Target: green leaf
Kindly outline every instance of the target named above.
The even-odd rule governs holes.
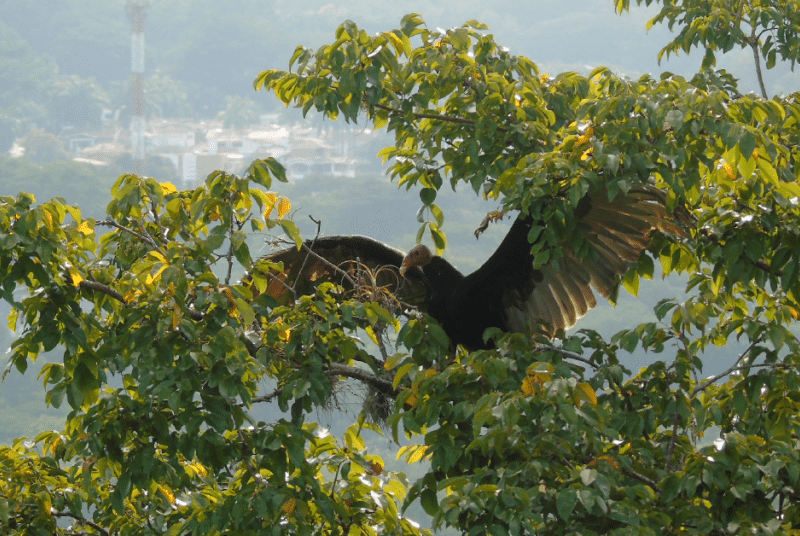
[[[748,409],[749,405],[745,396],[741,389],[737,389],[733,391],[733,405],[740,418],[744,419]]]
[[[666,114],[665,121],[665,127],[670,127],[674,129],[680,128],[683,124],[685,120],[685,114],[680,110],[671,110]]]
[[[776,64],[777,56],[777,49],[773,49],[768,52],[767,57],[766,67],[768,70],[773,68]]]
[[[73,378],[78,389],[86,396],[90,395],[100,388],[97,376],[83,361],[78,363],[73,372]]]
[[[468,51],[471,40],[469,34],[467,30],[463,28],[457,28],[450,34],[449,39],[450,42],[457,51],[463,53]]]
[[[428,515],[433,516],[437,514],[439,510],[439,505],[435,491],[434,491],[429,488],[425,488],[422,492],[420,497],[423,508]]]
[[[278,223],[282,228],[287,235],[294,241],[297,246],[298,250],[302,247],[302,239],[300,231],[296,224],[290,220],[281,219]]]
[[[713,48],[707,47],[701,64],[701,68],[706,70],[711,69],[716,65],[716,57],[714,53]]]
[[[286,183],[288,182],[288,178],[286,176],[286,171],[284,166],[273,157],[269,157],[262,161],[266,163],[269,170],[273,177],[277,179],[279,182]],[[266,186],[267,188],[270,186]]]
[[[246,266],[251,266],[253,262],[248,245],[245,241],[236,246],[234,248],[234,254],[237,260],[241,265]]]
[[[413,51],[413,47],[407,35],[405,33],[400,36],[401,42],[402,40],[403,53],[406,57],[411,58]]]
[[[441,208],[437,204],[433,204],[429,206],[431,213],[434,217],[437,227],[441,227],[444,222],[444,214]]]
[[[597,477],[597,469],[584,468],[580,473],[582,483],[586,486],[590,486],[594,482]]]
[[[434,188],[422,188],[419,194],[423,204],[427,206],[432,204],[436,198],[437,192]]]
[[[640,279],[639,275],[636,270],[628,270],[624,277],[622,281],[624,288],[634,296],[638,296],[638,294],[640,283]]]
[[[248,302],[242,299],[237,297],[235,300],[238,310],[242,316],[242,319],[245,325],[249,325],[253,323],[256,317],[255,313],[253,309]]]
[[[427,224],[424,224],[420,226],[420,227],[415,238],[415,243],[420,244],[424,234]]]
[[[426,223],[425,216],[426,205],[421,205],[416,214],[416,218],[417,222],[422,223]]]
[[[46,403],[53,406],[55,408],[60,408],[66,393],[67,384],[63,383],[59,383],[47,392],[46,397]]]
[[[767,336],[769,340],[772,344],[775,350],[781,350],[785,343],[787,335],[785,330],[783,326],[773,324],[768,327],[767,332]]]
[[[757,166],[763,177],[771,184],[777,186],[780,182],[777,172],[770,162],[758,157],[757,162]]]
[[[213,251],[221,247],[225,241],[225,230],[222,226],[218,226],[214,228],[205,241],[205,245],[209,251]]]
[[[430,233],[438,254],[441,255],[444,251],[446,249],[447,243],[446,235],[434,223],[430,223]]]
[[[559,516],[564,520],[568,521],[577,503],[578,498],[575,492],[571,489],[563,489],[558,494],[556,498],[556,505]]]
[[[743,159],[751,159],[754,151],[756,147],[756,138],[752,131],[746,131],[742,136],[739,143],[739,146]]]
[[[639,261],[637,269],[637,274],[641,277],[648,279],[653,279],[655,268],[653,260],[647,253],[643,253]]]
[[[271,187],[271,177],[269,173],[269,168],[264,160],[254,160],[251,164],[248,170],[248,175],[251,180],[268,189]]]
[[[440,348],[444,349],[448,349],[450,344],[450,340],[445,331],[439,325],[435,324],[429,324],[427,328],[427,332]]]

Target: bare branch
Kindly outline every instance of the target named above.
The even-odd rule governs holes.
[[[109,532],[101,527],[95,523],[83,517],[73,514],[69,512],[55,512],[51,514],[55,517],[65,517],[74,519],[82,523],[91,527],[105,536],[109,536]]]
[[[122,294],[107,285],[95,281],[83,280],[79,282],[79,287],[96,291],[103,293],[115,299],[120,302],[125,306],[128,305]]]
[[[253,403],[266,402],[270,402],[284,391],[284,388],[276,388],[272,393],[262,396],[253,398],[251,401]],[[239,404],[242,405],[244,404]]]
[[[759,84],[762,96],[764,99],[768,99],[767,93],[763,79],[760,61],[758,46],[759,40],[755,30],[755,24],[752,28],[752,32],[748,42],[753,52],[754,59],[757,77]]]
[[[233,242],[231,238],[233,235],[234,229],[233,229],[235,217],[232,215],[229,230],[229,234],[228,238],[229,242],[229,247],[227,252],[225,256],[227,263],[227,271],[225,279],[225,285],[229,285],[232,272],[234,252],[233,250],[234,246]]]
[[[676,412],[673,416],[673,425],[672,434],[665,458],[664,468],[667,472],[670,468],[671,464],[671,460],[674,454],[675,447],[677,442],[677,436],[678,428],[680,421],[680,415]]]
[[[689,399],[691,400],[700,392],[706,389],[707,387],[736,370],[741,370],[740,364],[743,360],[761,340],[759,337],[751,342],[751,344],[741,353],[733,364],[729,368],[722,372],[705,380],[695,387],[689,395]]]

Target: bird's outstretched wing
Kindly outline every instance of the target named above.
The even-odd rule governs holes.
[[[491,258],[475,272],[466,278],[451,306],[451,311],[466,311],[462,317],[454,320],[470,327],[471,332],[482,333],[486,327],[496,326],[512,332],[543,332],[552,337],[558,330],[571,327],[597,303],[593,289],[606,298],[610,296],[626,272],[641,256],[650,243],[650,235],[654,231],[680,236],[686,234],[673,215],[668,214],[661,191],[648,187],[639,187],[609,201],[606,190],[599,189],[589,193],[578,210],[586,240],[594,251],[581,259],[566,240],[562,248],[564,255],[535,269],[528,239],[532,219],[520,216]],[[480,309],[471,308],[472,316],[466,316],[468,302],[483,304]]]
[[[425,310],[428,296],[427,282],[421,270],[415,269],[407,272],[405,277],[400,276],[398,270],[404,256],[403,252],[371,238],[363,236],[329,236],[306,240],[301,248],[291,247],[268,254],[260,259],[246,279],[254,280],[256,275],[267,279],[266,286],[262,280],[262,291],[270,295],[280,303],[288,303],[302,295],[312,293],[315,286],[325,281],[329,281],[340,284],[362,301],[377,301],[393,309],[410,304]],[[283,271],[266,267],[268,263],[282,263]]]

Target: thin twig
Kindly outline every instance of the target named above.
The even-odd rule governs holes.
[[[755,25],[753,25],[751,35],[748,41],[753,53],[757,76],[762,96],[765,100],[768,99],[761,68],[758,47],[758,37],[755,32]]]
[[[256,397],[251,400],[252,403],[265,402],[270,402],[284,391],[284,388],[281,387],[276,389],[271,393],[267,395]],[[244,405],[243,403],[238,405]]]
[[[69,512],[55,512],[51,514],[55,517],[66,517],[74,519],[87,525],[91,527],[106,536],[109,536],[109,532],[101,527],[97,524],[83,517],[73,514]]]
[[[128,307],[129,305],[122,294],[116,290],[100,282],[87,280],[82,280],[79,284],[79,288],[87,289],[103,293],[120,302],[123,306]],[[189,317],[196,321],[202,320],[204,316],[201,312],[187,307]]]
[[[673,416],[674,423],[673,424],[672,435],[670,439],[670,443],[667,450],[664,467],[665,467],[665,471],[669,471],[671,463],[671,460],[673,456],[677,441],[677,435],[680,418],[679,413],[675,412]]]
[[[161,249],[158,244],[152,236],[147,229],[142,217],[142,221],[137,221],[141,229],[141,234],[145,236],[148,243],[155,249],[164,257],[164,253]]]
[[[308,260],[308,255],[303,260],[303,261],[298,272],[297,273],[297,277],[294,282],[290,288],[291,291],[295,300],[297,299],[297,294],[296,287],[300,281],[300,275],[302,274],[306,264]],[[321,220],[316,220],[311,216],[309,214],[309,218],[317,225],[317,230],[315,236],[311,242],[312,249],[321,231]],[[306,248],[307,251],[313,253],[313,252],[303,241],[302,246]]]
[[[376,338],[378,342],[379,351],[383,359],[381,363],[382,368],[388,360],[388,352],[385,345],[384,337],[384,333],[386,328],[385,324],[381,324],[380,329],[375,331]]]
[[[625,467],[620,466],[621,471],[626,475],[630,477],[640,481],[648,485],[657,495],[661,496],[661,491],[658,486],[657,482],[639,473]]]
[[[155,200],[151,200],[151,211],[153,218],[154,223],[159,227],[160,236],[164,237],[164,229],[160,222],[156,208],[157,208]]]
[[[539,348],[544,350],[551,351],[561,354],[565,358],[581,362],[588,365],[596,370],[598,368],[597,364],[573,352],[568,351],[562,348],[556,347],[550,344],[540,344]]]
[[[755,339],[738,357],[735,363],[730,367],[721,373],[711,377],[696,386],[691,392],[688,397],[690,403],[698,393],[704,390],[710,385],[734,371],[738,369],[741,362],[760,341],[760,339]],[[680,415],[676,412],[673,417],[674,421],[671,439],[667,450],[665,462],[665,470],[669,470],[673,454],[676,446],[678,427],[680,420]]]
[[[707,379],[695,387],[689,395],[689,399],[691,400],[701,391],[705,390],[710,385],[734,371],[740,369],[739,365],[742,361],[753,349],[757,344],[761,342],[761,338],[757,338],[741,353],[732,366],[720,373]]]
[[[137,232],[114,221],[109,219],[110,220],[105,220],[96,222],[97,225],[113,227],[130,234],[140,239],[148,244],[163,256],[165,256],[163,252],[155,241],[148,234],[144,234]]]
[[[453,123],[474,126],[477,123],[473,120],[460,117],[449,116],[435,113],[411,112],[415,119],[430,119]],[[404,115],[403,111],[380,103],[373,105],[377,108],[391,113],[395,115]],[[507,132],[507,129],[503,127],[497,127],[497,130],[501,132]]]
[[[353,287],[353,288],[357,288],[356,282],[351,278],[349,274],[338,266],[332,263],[314,251],[313,250],[313,242],[311,246],[309,246],[304,243],[303,242],[303,248],[312,256],[319,260],[339,274],[349,282]]]
[[[358,380],[371,386],[383,394],[393,399],[397,397],[399,393],[393,387],[391,381],[385,379],[379,378],[372,373],[358,368],[331,362],[327,374],[346,377]],[[252,403],[266,402],[270,402],[285,390],[281,387],[276,389],[267,395],[256,397],[251,400]]]
[[[233,261],[234,253],[234,246],[232,238],[234,231],[235,213],[232,212],[228,231],[229,233],[228,240],[230,241],[228,250],[225,256],[228,265],[227,272],[225,279],[225,285],[229,285],[232,272]]]

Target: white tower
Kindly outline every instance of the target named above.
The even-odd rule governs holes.
[[[144,9],[147,4],[147,0],[128,0],[128,6],[131,10],[132,30],[131,55],[131,69],[132,111],[130,128],[131,152],[133,163],[133,172],[140,175],[144,174],[145,148],[145,109],[144,86],[144,59],[145,55],[144,42]]]

